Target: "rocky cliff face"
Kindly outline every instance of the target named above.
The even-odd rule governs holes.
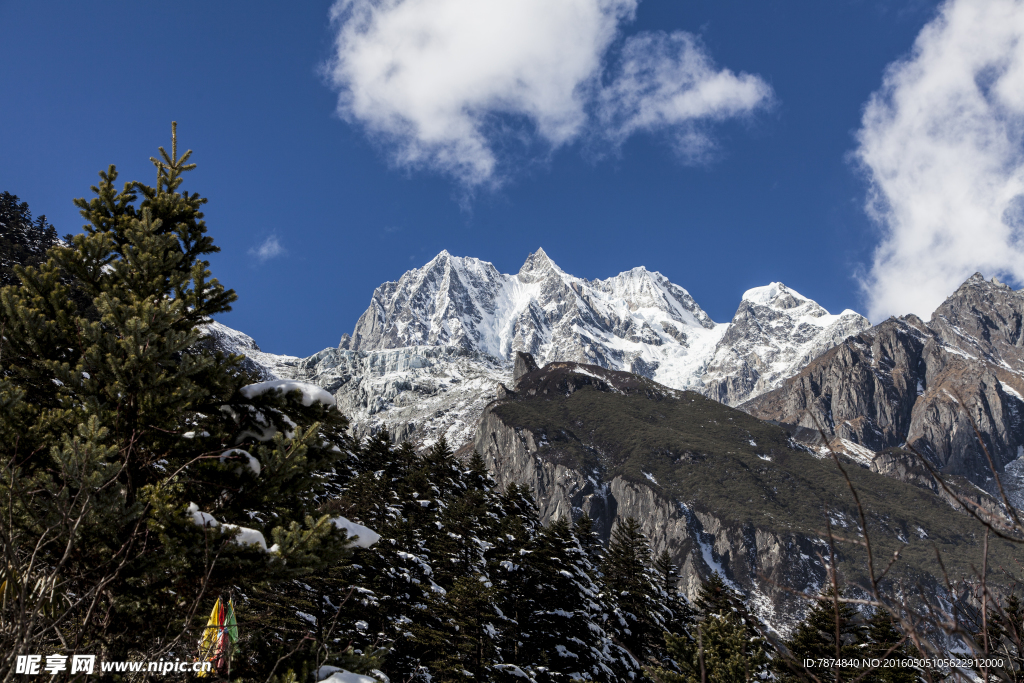
[[[632,517],[639,520],[656,556],[666,549],[680,568],[680,588],[691,598],[696,596],[703,581],[716,571],[752,599],[759,616],[778,627],[790,624],[804,607],[780,586],[799,586],[813,591],[825,582],[825,569],[815,555],[823,550],[821,540],[802,534],[781,534],[757,529],[745,529],[708,511],[698,510],[664,496],[651,486],[631,482],[619,475],[606,480],[538,455],[541,448],[533,432],[509,426],[490,411],[485,411],[478,426],[474,447],[482,454],[500,487],[513,483],[528,485],[536,496],[542,523],[588,515],[594,520],[594,527],[606,544],[617,521]]]
[[[1019,472],[1024,472],[1024,323],[1024,293],[975,274],[936,310],[927,324],[914,316],[890,319],[847,340],[818,357],[780,387],[744,403],[742,409],[757,417],[814,428],[817,420],[830,434],[869,450],[866,456],[876,470],[909,480],[923,476],[908,469],[907,458],[879,458],[878,451],[908,445],[923,454],[944,474],[962,476],[994,494],[997,488],[985,452],[986,448],[996,470],[1004,478],[1017,505],[1024,503]]]
[[[484,457],[500,485],[527,484],[536,494],[543,522],[589,514],[606,541],[615,523],[630,516],[639,520],[656,553],[667,549],[681,568],[682,582],[691,596],[712,571],[717,571],[750,599],[759,615],[784,631],[806,607],[790,590],[816,592],[826,578],[822,557],[829,556],[823,530],[827,524],[856,535],[856,509],[832,462],[790,447],[786,432],[690,392],[672,390],[642,378],[586,365],[557,362],[524,374],[504,397],[489,404],[479,419],[473,445]],[[913,559],[896,567],[895,573],[935,587],[940,568],[926,566],[933,541],[941,546],[947,560],[959,564],[953,572],[966,572],[978,544],[967,518],[931,492],[883,477],[848,459],[845,465],[867,507],[872,540],[880,556],[897,548]],[[856,582],[865,564],[855,549],[839,547],[840,561],[848,579]]]
[[[474,422],[488,402],[494,399],[503,381],[508,382],[508,367],[476,352],[459,346],[415,346],[367,353],[341,349],[327,349],[297,363],[294,376],[319,384],[336,396],[339,408],[352,422],[356,434],[362,436],[386,428],[396,441],[429,442],[443,433],[451,444],[462,445],[472,438]]]
[[[773,624],[787,624],[802,608],[789,594],[772,588],[771,582],[785,578],[784,585],[821,586],[825,576],[824,567],[815,558],[817,540],[794,534],[783,535],[738,527],[699,506],[693,507],[671,499],[652,486],[632,482],[622,475],[608,476],[606,469],[599,466],[588,472],[552,456],[548,439],[527,428],[516,428],[504,420],[490,406],[481,414],[473,445],[484,458],[500,486],[516,483],[528,485],[536,496],[541,520],[574,519],[585,513],[593,519],[595,530],[607,544],[616,521],[631,517],[640,520],[656,554],[667,549],[680,568],[681,587],[689,596],[695,596],[703,580],[717,570],[734,586],[755,597],[754,603],[761,616]],[[623,390],[620,377],[602,375],[609,382],[597,386]],[[529,379],[519,384],[512,397],[531,391]],[[586,375],[573,381],[573,390],[588,385]],[[557,364],[573,371],[570,364]]]

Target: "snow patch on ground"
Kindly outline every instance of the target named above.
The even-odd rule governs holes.
[[[877,456],[876,452],[846,439],[840,438],[838,444],[833,444],[833,448],[846,454],[852,459],[862,465],[869,466]]]
[[[712,545],[703,538],[704,533],[696,534],[698,543],[700,547],[703,559],[707,565],[713,572],[717,572],[728,586],[743,596],[743,590],[729,578],[720,562],[714,558]]]

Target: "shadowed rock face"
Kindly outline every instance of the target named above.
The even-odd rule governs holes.
[[[502,487],[513,482],[529,486],[536,496],[542,522],[588,514],[606,543],[615,524],[629,516],[639,520],[656,554],[667,549],[681,569],[683,585],[691,597],[712,571],[718,571],[749,597],[759,614],[783,631],[799,617],[805,606],[790,590],[817,592],[826,577],[820,555],[829,555],[823,532],[827,525],[856,534],[857,508],[834,464],[794,445],[784,430],[691,392],[674,390],[637,375],[577,363],[552,363],[522,375],[513,390],[487,405],[479,421],[473,443]],[[897,547],[906,558],[891,573],[940,590],[932,543],[939,543],[945,559],[960,563],[954,574],[965,571],[981,543],[971,520],[929,489],[884,477],[845,459],[844,464],[864,503],[877,556],[890,556]],[[853,546],[839,549],[842,571],[855,583],[866,563]]]
[[[845,341],[817,358],[779,388],[744,403],[740,408],[757,417],[814,428],[816,419],[828,432],[875,451],[907,444],[922,453],[944,474],[960,475],[995,494],[996,487],[985,451],[991,456],[995,469],[1004,477],[1017,506],[1024,504],[1016,461],[1024,455],[1024,301],[1024,293],[974,274],[934,312],[927,325],[914,315],[890,319]],[[900,466],[890,463],[891,457],[871,466],[896,477],[911,477],[904,457]]]
[[[512,379],[514,384],[523,376],[528,373],[539,369],[536,362],[531,354],[522,352],[517,352],[514,364]]]

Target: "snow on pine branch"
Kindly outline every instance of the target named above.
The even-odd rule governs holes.
[[[260,461],[246,451],[241,449],[234,448],[223,452],[219,457],[219,461],[223,463],[228,460],[232,460],[246,458],[246,464],[256,477],[261,473],[261,466]],[[236,473],[240,472],[242,468],[237,468]]]
[[[277,391],[284,394],[297,390],[302,392],[302,402],[304,406],[311,406],[314,401],[329,406],[337,405],[335,397],[317,385],[289,380],[272,380],[248,385],[241,388],[240,392],[245,398],[250,399],[270,391]]]
[[[380,535],[367,527],[351,521],[344,517],[339,516],[330,520],[336,528],[343,529],[347,532],[350,540],[354,537],[358,537],[351,541],[354,547],[368,548],[380,540]]]
[[[199,510],[197,504],[191,502],[187,509],[187,513],[191,515],[194,523],[205,528],[220,528],[222,532],[239,532],[234,538],[234,542],[240,545],[258,545],[264,552],[277,553],[280,547],[276,544],[268,548],[263,535],[260,531],[250,528],[227,523],[220,523],[213,515]]]

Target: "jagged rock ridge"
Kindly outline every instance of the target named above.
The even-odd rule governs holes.
[[[926,324],[914,315],[892,318],[845,341],[814,360],[782,386],[742,404],[742,409],[760,418],[815,428],[815,420],[852,450],[859,448],[864,463],[879,471],[935,487],[914,454],[899,449],[906,444],[922,454],[943,474],[963,476],[992,494],[998,491],[975,427],[1017,507],[1024,505],[1024,354],[1024,293],[976,273],[942,304]]]

